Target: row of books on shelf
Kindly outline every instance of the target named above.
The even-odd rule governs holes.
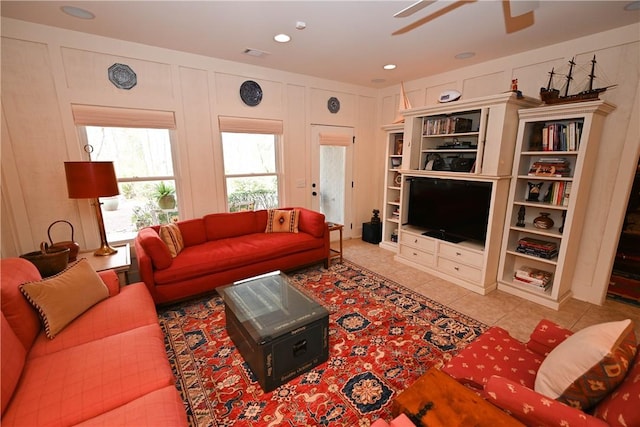
[[[568,206],[573,185],[571,181],[554,181],[549,183],[541,200],[535,197],[532,199],[530,188],[526,190],[525,196],[527,201],[540,201],[551,205],[560,206]],[[540,182],[541,183],[529,183],[531,187],[538,187],[544,188],[544,183]]]
[[[425,119],[423,125],[423,135],[427,136],[434,135],[449,134],[471,132],[473,122],[471,119],[459,117],[435,117],[431,118]]]
[[[544,198],[544,202],[554,205],[559,206],[568,206],[572,186],[572,182],[561,181],[558,181],[550,183],[549,188]]]
[[[538,239],[529,237],[524,237],[519,240],[516,249],[517,252],[546,259],[551,259],[557,256],[558,252],[557,243]]]
[[[547,124],[542,128],[541,143],[542,147],[531,147],[531,149],[540,149],[543,151],[578,151],[580,144],[580,138],[582,133],[583,123],[582,121],[571,121],[567,122],[556,122]]]
[[[567,177],[571,175],[571,169],[569,161],[563,157],[549,157],[547,158],[541,158],[531,164],[528,174],[530,176],[561,177]]]
[[[523,265],[514,272],[514,282],[524,284],[545,290],[551,286],[553,274],[550,272],[546,271]]]

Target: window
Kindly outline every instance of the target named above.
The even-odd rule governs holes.
[[[90,126],[84,126],[90,159],[94,161],[113,161],[119,185],[120,195],[112,198],[101,198],[102,208],[108,241],[121,241],[133,239],[139,229],[154,224],[167,223],[178,219],[178,210],[176,202],[176,186],[172,156],[170,133],[170,129]]]
[[[236,211],[274,208],[278,206],[280,200],[281,170],[279,150],[280,139],[283,132],[283,126],[281,121],[277,120],[240,118],[220,116],[219,121],[221,134],[224,168],[224,173],[228,210],[232,212]]]
[[[267,209],[277,207],[279,201],[278,154],[277,146],[278,136],[271,134],[258,134],[222,132],[222,141],[225,181],[228,208],[230,212],[245,210]]]

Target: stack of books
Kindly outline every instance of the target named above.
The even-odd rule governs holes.
[[[532,164],[528,173],[529,176],[538,176],[561,177],[566,177],[570,176],[571,169],[568,160],[563,157],[546,157],[540,159]]]
[[[523,265],[514,272],[514,282],[519,283],[526,284],[532,286],[537,287],[544,290],[548,289],[552,283],[552,273],[546,271]]]
[[[519,240],[516,250],[518,252],[546,259],[551,259],[558,255],[557,243],[546,241],[528,237],[526,237]]]

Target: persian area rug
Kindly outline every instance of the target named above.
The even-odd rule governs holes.
[[[165,334],[166,347],[191,424],[197,426],[324,426],[366,427],[378,418],[391,419],[390,402],[431,367],[442,363],[474,340],[487,329],[487,325],[459,313],[346,260],[327,269],[317,266],[294,272],[289,275],[293,284],[322,303],[330,313],[329,360],[269,393],[264,393],[226,332],[223,300],[216,294],[159,309],[159,320]]]

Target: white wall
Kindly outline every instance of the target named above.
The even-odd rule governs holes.
[[[94,214],[88,202],[68,199],[63,169],[63,161],[83,159],[84,154],[80,146],[71,111],[72,103],[173,111],[176,117],[176,158],[182,218],[191,218],[225,209],[218,116],[235,116],[284,120],[284,167],[285,189],[281,205],[310,207],[311,191],[310,125],[317,124],[354,127],[356,138],[354,173],[355,188],[354,235],[360,235],[361,222],[369,220],[371,209],[380,206],[381,176],[371,177],[371,164],[379,164],[376,129],[376,90],[347,84],[89,35],[10,19],[2,19],[2,256],[6,257],[36,250],[42,240],[46,240],[48,225],[58,219],[65,218],[76,226],[76,239],[84,249],[95,247],[99,244]],[[126,63],[136,72],[138,83],[132,90],[119,90],[108,81],[107,68],[115,63]],[[263,101],[256,107],[246,106],[239,97],[239,86],[247,79],[258,81],[264,91]],[[327,100],[332,96],[338,97],[342,107],[336,115],[327,110]]]
[[[46,235],[48,224],[64,217],[76,226],[76,238],[84,249],[98,246],[97,227],[88,202],[67,199],[62,163],[67,160],[81,160],[83,156],[69,106],[74,103],[175,111],[177,124],[177,158],[183,218],[195,217],[224,209],[220,148],[217,118],[220,114],[284,120],[285,205],[310,206],[310,124],[323,124],[354,127],[356,138],[354,150],[354,235],[360,235],[360,223],[369,219],[373,208],[382,208],[384,137],[381,126],[395,120],[400,88],[373,89],[74,32],[2,18],[2,90],[1,253],[4,258],[35,250]],[[640,24],[595,35],[405,83],[405,88],[413,107],[434,104],[443,89],[458,89],[465,99],[508,91],[512,78],[518,78],[521,91],[534,98],[552,66],[560,67],[573,56],[582,61],[597,53],[599,64],[618,87],[601,96],[618,107],[607,119],[594,180],[573,288],[576,298],[598,303],[603,300],[631,183],[632,172],[640,149],[639,99],[640,59]],[[107,68],[115,62],[129,64],[138,75],[138,85],[130,91],[116,89],[107,79]],[[247,78],[260,83],[266,96],[258,107],[246,107],[238,97],[238,86]],[[338,114],[330,114],[325,107],[328,97],[338,96],[342,108]]]
[[[526,95],[537,98],[540,86],[546,86],[550,68],[561,69],[574,55],[577,63],[585,63],[596,54],[601,76],[606,76],[610,83],[618,85],[601,95],[601,99],[607,100],[618,107],[606,118],[597,166],[593,172],[593,182],[589,197],[589,206],[582,235],[578,259],[572,284],[572,290],[575,298],[599,304],[604,301],[628,198],[640,149],[640,25],[633,25],[613,30],[476,65],[462,68],[455,71],[403,83],[413,108],[437,103],[439,93],[446,89],[455,89],[461,92],[464,99],[504,92],[510,89],[511,79],[518,78],[518,88]],[[394,119],[399,97],[399,88],[388,88],[380,92],[382,123],[391,123]]]

